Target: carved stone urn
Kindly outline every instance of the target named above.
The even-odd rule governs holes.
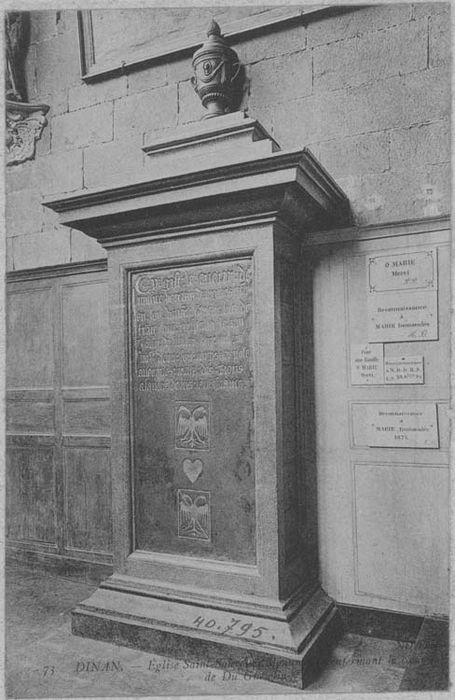
[[[203,105],[208,110],[203,119],[222,115],[235,109],[240,99],[243,80],[243,68],[235,51],[229,47],[222,35],[218,24],[213,19],[207,32],[207,41],[195,52],[192,62],[194,73],[191,82]]]

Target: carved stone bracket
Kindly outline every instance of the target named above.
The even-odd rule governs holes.
[[[47,123],[46,115],[50,107],[45,104],[34,104],[5,100],[6,112],[6,163],[8,166],[20,163],[28,159],[32,159],[35,154],[35,146],[36,142],[41,136],[43,130]]]

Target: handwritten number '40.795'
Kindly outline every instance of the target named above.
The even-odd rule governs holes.
[[[250,637],[253,639],[257,639],[261,637],[263,632],[267,632],[268,628],[259,626],[254,628],[252,623],[247,623],[241,624],[241,620],[231,618],[231,623],[223,629],[218,629],[216,620],[212,619],[207,620],[199,615],[192,623],[198,628],[203,627],[206,629],[212,629],[217,627],[214,631],[218,632],[223,635],[231,633],[230,634],[234,636],[241,637],[251,632]]]

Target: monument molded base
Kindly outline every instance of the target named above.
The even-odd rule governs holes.
[[[342,620],[333,602],[319,589],[290,620],[284,620],[238,615],[215,608],[191,606],[185,603],[165,601],[147,596],[99,588],[90,598],[79,605],[72,613],[72,634],[180,659],[196,668],[221,668],[224,674],[233,673],[246,680],[258,678],[301,689],[310,684],[326,665],[329,654],[343,632]],[[258,629],[267,630],[269,641],[255,641],[237,636],[225,635],[221,632],[211,632],[200,627],[190,629],[174,621],[187,619],[202,620],[201,626],[213,620],[217,623],[223,619],[223,615],[236,622],[239,633],[249,625],[255,635]]]

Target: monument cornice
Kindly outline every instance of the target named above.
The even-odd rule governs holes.
[[[232,199],[232,217],[269,213],[293,220],[303,231],[316,225],[322,229],[335,223],[340,226],[349,224],[349,204],[345,195],[307,148],[300,150],[273,153],[264,157],[213,166],[202,166],[198,169],[162,177],[154,177],[119,186],[84,190],[57,198],[45,198],[42,203],[60,215],[60,223],[80,230],[100,240],[109,235],[110,239],[116,230],[122,236],[126,228],[138,232],[146,229],[151,232],[172,226],[177,222],[182,226],[217,218],[215,210],[211,213],[211,204],[222,197],[226,204],[225,215],[229,210],[229,200]]]

